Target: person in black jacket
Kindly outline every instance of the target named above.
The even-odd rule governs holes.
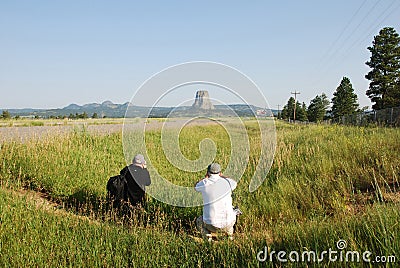
[[[150,185],[151,181],[149,173],[146,166],[146,162],[143,155],[139,154],[133,158],[132,164],[123,168],[120,172],[121,175],[125,177],[127,184],[127,198],[129,202],[132,206],[144,205],[145,201],[145,187]]]

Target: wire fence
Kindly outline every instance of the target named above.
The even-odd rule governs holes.
[[[390,127],[400,127],[400,107],[394,107],[385,109],[369,111],[367,112],[350,115],[343,116],[338,118],[327,120],[331,123],[343,124],[348,125],[359,125],[361,126],[374,125]]]

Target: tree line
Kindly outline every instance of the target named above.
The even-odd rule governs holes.
[[[400,106],[400,39],[399,35],[393,27],[385,27],[379,31],[379,35],[375,36],[371,46],[367,48],[371,53],[370,60],[365,63],[372,70],[366,74],[365,78],[370,81],[369,88],[365,93],[370,99],[373,104],[372,109],[378,110]],[[318,122],[330,118],[336,119],[345,116],[363,112],[366,108],[359,109],[358,98],[348,77],[343,77],[339,85],[336,89],[331,100],[329,100],[325,93],[318,95],[310,101],[308,107],[304,102],[300,103],[291,97],[281,112],[278,112],[278,118],[305,121]],[[330,103],[332,105],[330,110]]]

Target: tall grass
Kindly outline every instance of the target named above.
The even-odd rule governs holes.
[[[2,144],[2,149],[1,151],[3,160],[1,174],[3,184],[15,185],[48,192],[54,197],[58,197],[69,196],[80,191],[85,191],[88,193],[98,195],[104,195],[105,184],[109,176],[116,173],[125,164],[122,154],[122,147],[120,143],[120,134],[101,136],[93,136],[86,132],[75,131],[71,133],[59,135],[55,134],[44,138],[36,139],[32,139],[23,143],[13,142]]]
[[[8,264],[12,266],[105,266],[112,267],[173,266],[207,266],[252,267],[259,264],[256,258],[257,253],[267,245],[272,249],[289,251],[307,248],[321,251],[333,248],[339,239],[345,239],[350,250],[370,250],[375,254],[400,256],[399,193],[400,133],[398,129],[348,127],[319,125],[307,126],[277,124],[277,148],[273,165],[263,185],[254,193],[248,193],[248,184],[258,162],[260,147],[257,125],[249,120],[246,124],[250,140],[250,160],[236,192],[235,201],[244,212],[236,226],[236,240],[232,242],[222,241],[216,244],[198,243],[192,237],[195,233],[194,218],[201,213],[201,208],[177,208],[159,202],[149,197],[146,210],[137,212],[129,221],[114,221],[103,207],[106,181],[125,165],[120,134],[96,135],[78,131],[60,136],[55,135],[42,139],[33,139],[24,143],[6,142],[1,145],[0,194],[1,224],[1,251],[0,264]],[[225,168],[229,162],[231,146],[225,129],[208,126],[194,126],[183,129],[179,138],[181,150],[185,157],[192,160],[200,155],[199,142],[206,137],[212,139],[217,146],[216,160]],[[204,171],[194,173],[182,171],[170,165],[162,150],[159,131],[149,131],[146,136],[146,142],[153,165],[161,175],[180,185],[191,185],[203,175]],[[15,198],[14,190],[26,188],[44,192],[70,212],[62,216],[33,206],[23,198]],[[76,217],[78,213],[87,215],[91,221]],[[225,174],[232,177],[236,174]]]

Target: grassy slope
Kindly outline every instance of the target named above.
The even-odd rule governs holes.
[[[74,133],[65,138],[52,137],[42,141],[32,141],[24,144],[10,143],[2,144],[0,177],[3,189],[19,189],[23,187],[45,191],[55,200],[66,205],[72,212],[66,216],[60,216],[32,205],[23,198],[17,198],[8,190],[0,190],[1,230],[1,251],[0,264],[10,264],[14,266],[65,266],[69,264],[88,266],[158,266],[164,264],[171,266],[224,264],[228,266],[253,266],[257,264],[256,255],[267,244],[273,249],[300,250],[305,248],[319,250],[334,248],[337,240],[346,238],[349,250],[369,250],[378,255],[399,255],[400,249],[399,202],[398,183],[400,157],[399,130],[332,126],[304,126],[278,125],[278,146],[273,167],[262,187],[254,194],[248,194],[246,184],[257,161],[257,130],[251,122],[248,127],[252,143],[251,164],[246,171],[236,197],[244,213],[237,226],[238,232],[236,241],[232,243],[223,242],[216,245],[209,245],[196,242],[189,236],[194,234],[193,219],[201,212],[200,208],[175,208],[150,200],[148,212],[140,215],[140,221],[131,222],[128,227],[114,222],[105,217],[101,206],[105,193],[104,187],[108,177],[116,173],[124,164],[119,134],[103,136],[93,136],[86,133]],[[181,150],[189,156],[198,154],[198,143],[186,141],[199,140],[209,135],[209,129],[201,126],[187,129],[181,133]],[[217,155],[217,161],[227,164],[230,149],[225,135],[222,130],[211,137],[222,146]],[[157,132],[149,135],[155,156],[160,148]],[[159,167],[161,173],[171,174],[166,160],[161,157]],[[83,213],[95,219],[95,223],[77,218],[75,213]],[[192,174],[189,180],[195,181],[201,174]],[[186,173],[177,174],[173,177],[188,178]],[[77,200],[81,206],[78,210],[70,208],[76,206]]]

